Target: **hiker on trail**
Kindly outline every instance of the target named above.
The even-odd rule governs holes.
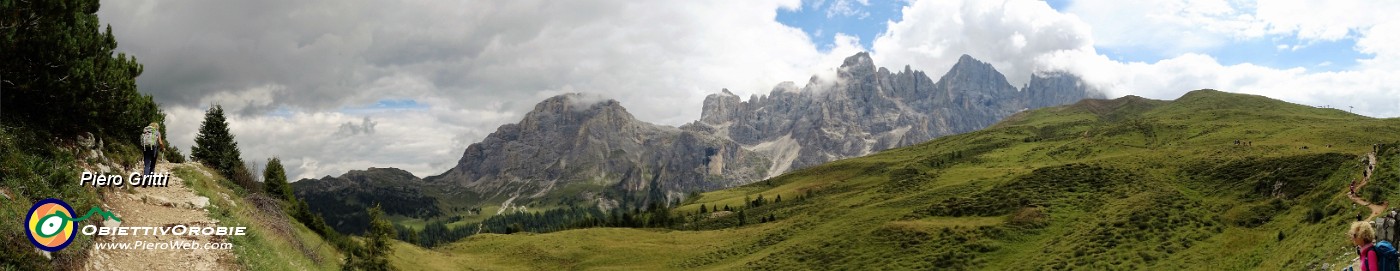
[[[1348,236],[1352,242],[1357,248],[1359,258],[1357,263],[1361,266],[1353,270],[1362,271],[1375,271],[1379,270],[1377,261],[1378,257],[1376,251],[1373,250],[1373,243],[1375,240],[1375,231],[1369,222],[1363,221],[1357,221],[1352,223],[1348,232]]]
[[[159,149],[164,147],[164,142],[160,139],[159,124],[153,121],[150,125],[144,128],[140,140],[143,155],[145,164],[142,173],[145,175],[153,175]]]
[[[1352,222],[1348,235],[1353,244],[1357,246],[1358,259],[1352,270],[1361,271],[1380,271],[1397,270],[1400,266],[1400,262],[1397,262],[1397,257],[1400,257],[1395,248],[1391,243],[1385,240],[1377,240],[1376,232],[1370,222],[1364,221]]]

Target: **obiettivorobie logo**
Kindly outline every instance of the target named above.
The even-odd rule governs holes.
[[[39,249],[50,252],[62,250],[72,243],[77,234],[92,236],[127,236],[131,235],[160,236],[171,235],[188,237],[201,236],[241,236],[247,234],[247,228],[242,226],[231,227],[211,226],[205,227],[177,224],[157,227],[149,226],[108,226],[86,225],[79,228],[76,223],[84,221],[95,215],[100,215],[101,219],[107,219],[122,223],[122,219],[110,212],[94,206],[84,216],[73,218],[74,210],[64,201],[53,198],[48,198],[35,203],[25,218],[26,233],[32,243]],[[99,249],[231,249],[232,243],[211,242],[202,244],[179,241],[160,243],[137,240],[133,242],[129,241],[101,243],[94,245]]]
[[[94,205],[83,217],[73,218],[74,212],[71,206],[61,200],[53,198],[46,198],[35,203],[29,211],[25,221],[27,235],[32,243],[38,248],[45,251],[55,252],[69,246],[75,238],[76,223],[87,219],[95,214],[100,214],[103,218],[110,219],[120,222],[120,218]]]

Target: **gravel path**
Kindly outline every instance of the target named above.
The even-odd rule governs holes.
[[[138,227],[146,226],[157,227],[184,225],[191,227],[202,227],[217,226],[218,221],[210,218],[206,209],[210,199],[198,195],[181,180],[172,175],[168,187],[151,187],[133,188],[129,194],[124,187],[105,193],[105,209],[110,210],[123,220],[119,223],[110,220],[101,222],[105,225],[117,224],[121,226]],[[89,251],[89,260],[84,269],[89,270],[235,270],[239,269],[231,249],[117,249],[99,249],[95,247]],[[145,243],[166,243],[175,240],[202,245],[209,243],[227,243],[226,238],[220,236],[127,235],[123,236],[98,236],[96,243],[123,243],[134,244],[138,241]],[[175,167],[187,166],[182,164],[159,163],[156,172],[172,172]]]

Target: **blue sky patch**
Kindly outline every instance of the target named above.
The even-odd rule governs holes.
[[[1346,39],[1331,41],[1300,42],[1295,38],[1266,37],[1246,40],[1239,40],[1214,48],[1192,52],[1211,56],[1223,65],[1233,65],[1246,63],[1278,69],[1305,68],[1310,71],[1338,71],[1351,69],[1357,65],[1357,59],[1370,57],[1355,50],[1355,39]],[[1178,56],[1142,47],[1118,47],[1112,48],[1095,46],[1098,52],[1114,60],[1122,62],[1137,62],[1154,63],[1160,60]]]
[[[861,45],[865,48],[871,48],[874,39],[886,30],[888,21],[902,21],[902,9],[907,4],[902,1],[869,1],[869,5],[863,5],[857,1],[831,0],[833,1],[804,1],[800,10],[779,10],[776,17],[777,22],[803,30],[814,43],[823,51],[829,50],[834,47],[834,37],[836,33],[843,33],[847,35],[858,37]]]
[[[342,113],[358,115],[365,114],[388,111],[401,111],[422,110],[429,109],[428,105],[420,103],[412,99],[381,99],[372,104],[355,107],[344,107],[339,110]]]

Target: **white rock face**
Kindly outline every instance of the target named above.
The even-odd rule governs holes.
[[[756,96],[744,102],[727,90],[706,97],[700,120],[682,127],[683,130],[712,131],[752,149],[765,149],[774,163],[767,177],[840,159],[861,156],[877,151],[920,143],[942,136],[983,129],[1021,110],[1073,103],[1086,98],[1103,98],[1102,93],[1089,89],[1077,76],[1061,73],[1037,74],[1026,87],[1019,90],[1008,83],[1003,75],[988,64],[965,55],[937,83],[921,71],[914,71],[907,66],[898,73],[875,67],[867,54],[862,53],[847,58],[834,79],[815,77],[799,90],[793,83],[778,84],[767,96]],[[787,154],[778,150],[801,149],[795,157],[778,157]],[[796,146],[800,148],[769,148],[770,145]]]
[[[716,190],[759,181],[798,169],[927,141],[937,137],[982,129],[1024,109],[1072,103],[1081,99],[1103,97],[1072,74],[1054,73],[1038,74],[1023,88],[1014,87],[990,65],[966,55],[937,81],[908,67],[896,72],[874,66],[868,54],[862,53],[846,58],[833,79],[813,77],[804,87],[790,82],[777,84],[768,95],[754,95],[746,101],[726,89],[705,98],[700,119],[677,128],[638,121],[618,101],[578,94],[559,95],[540,102],[517,123],[503,125],[480,142],[467,147],[457,165],[440,175],[421,178],[379,169],[381,173],[354,171],[338,178],[307,179],[292,183],[300,198],[341,198],[352,194],[414,201],[422,194],[467,195],[456,198],[468,204],[507,201],[520,202],[553,195],[589,202],[614,202],[629,194],[633,205],[656,200],[673,200],[692,192]],[[564,196],[551,192],[587,184],[590,190]]]

